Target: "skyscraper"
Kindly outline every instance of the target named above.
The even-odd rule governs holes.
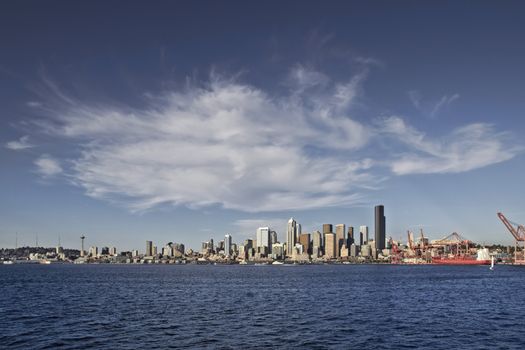
[[[375,241],[376,249],[380,251],[384,249],[386,244],[386,219],[384,213],[384,205],[377,205],[375,208]]]
[[[292,256],[293,250],[297,241],[298,232],[297,228],[297,224],[293,217],[288,221],[287,228],[286,240],[287,248],[287,254],[288,256]]]
[[[145,256],[153,256],[153,245],[152,241],[146,241],[146,249]]]
[[[336,233],[335,231],[336,237],[336,256],[340,257],[340,251],[342,247],[345,243],[345,229],[346,225],[344,224],[338,224],[334,227],[336,228]]]
[[[277,234],[276,231],[272,230],[270,230],[270,241],[271,245],[272,245],[278,242]]]
[[[365,225],[361,226],[360,227],[360,245],[368,244],[367,243],[369,239],[368,234],[368,226],[363,226]]]
[[[354,230],[353,226],[349,226],[348,228],[347,237],[347,246],[349,247],[353,244],[355,243],[354,236]]]
[[[271,250],[270,234],[270,230],[269,227],[260,227],[257,229],[256,238],[256,246],[257,248],[261,248],[266,247],[267,251]]]
[[[323,224],[323,235],[327,234],[328,233],[332,233],[332,229],[333,230],[332,224]]]
[[[311,254],[311,245],[310,234],[308,233],[304,233],[306,234],[301,234],[299,237],[299,242],[303,247],[303,251],[308,254]]]
[[[225,235],[224,244],[224,249],[225,255],[229,257],[231,255],[232,249],[232,239],[231,235],[227,234]]]
[[[322,245],[322,237],[320,232],[318,231],[314,231],[312,234],[312,254],[316,256],[316,257],[321,255],[323,243]]]
[[[331,233],[327,233],[323,236],[325,236],[325,256],[329,259],[335,258],[337,257],[336,252],[336,245],[335,234]]]

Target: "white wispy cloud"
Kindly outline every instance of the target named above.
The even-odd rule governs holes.
[[[444,108],[449,105],[460,97],[460,95],[456,93],[457,94],[450,95],[452,96],[445,95],[436,103],[430,112],[430,116],[431,118],[435,118],[440,111]]]
[[[67,178],[85,189],[88,196],[122,204],[134,211],[142,211],[166,204],[199,208],[212,205],[250,212],[297,210],[335,206],[349,206],[363,203],[366,191],[374,188],[389,175],[458,172],[471,170],[513,158],[521,150],[507,146],[504,133],[497,132],[492,125],[472,124],[453,130],[449,134],[431,137],[409,125],[403,117],[389,117],[366,123],[351,117],[352,108],[362,94],[362,83],[366,77],[365,70],[345,81],[335,81],[326,75],[302,65],[296,65],[288,76],[289,93],[277,97],[260,88],[232,79],[222,79],[214,75],[205,85],[189,85],[184,89],[149,96],[146,107],[139,109],[126,108],[116,105],[86,104],[65,94],[56,83],[49,84],[56,97],[54,104],[45,106],[50,119],[36,123],[47,133],[74,140],[79,146],[80,156],[68,160]],[[48,156],[38,160],[43,174],[51,175],[62,172],[60,164]],[[379,143],[383,149],[377,153]]]
[[[516,156],[523,149],[518,146],[510,146],[507,141],[509,136],[508,132],[497,132],[493,125],[482,123],[471,124],[454,129],[450,134],[438,139],[434,139],[406,124],[404,120],[399,117],[390,117],[383,120],[382,131],[390,135],[395,139],[407,146],[406,150],[389,161],[392,172],[398,175],[433,173],[459,173],[506,161]]]
[[[34,161],[37,168],[37,172],[44,177],[51,177],[60,174],[63,170],[58,160],[47,154],[44,154]]]
[[[347,106],[356,95],[352,88],[356,84],[353,79],[343,90],[338,83],[331,83],[315,103],[294,91],[288,97],[280,98],[271,97],[264,91],[249,85],[227,80],[214,79],[205,86],[189,87],[185,91],[170,92],[151,98],[149,107],[143,110],[123,110],[113,106],[93,107],[74,102],[68,97],[56,112],[54,122],[45,130],[83,142],[82,155],[72,160],[71,177],[75,183],[85,188],[88,196],[125,203],[133,210],[145,210],[160,204],[171,204],[198,207],[215,204],[228,208],[252,212],[288,209],[300,209],[351,204],[360,200],[359,188],[370,184],[375,178],[368,171],[372,160],[353,156],[351,152],[364,146],[372,136],[368,127],[341,113],[341,98]],[[305,149],[316,148],[316,157]]]
[[[437,102],[431,103],[423,101],[423,98],[421,94],[418,90],[412,90],[408,92],[408,96],[411,102],[416,109],[427,116],[432,119],[437,117],[440,112],[444,109],[450,105],[455,101],[460,98],[460,95],[456,93],[451,95],[445,95],[440,98]]]
[[[11,150],[22,150],[34,147],[29,141],[29,137],[30,136],[27,135],[23,136],[18,140],[7,142],[5,145],[5,147]]]

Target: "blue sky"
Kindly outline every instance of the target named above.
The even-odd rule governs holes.
[[[235,242],[254,236],[258,225],[271,225],[283,240],[286,220],[293,215],[307,232],[320,228],[321,223],[373,226],[373,205],[384,203],[389,237],[406,239],[406,230],[422,227],[430,238],[438,238],[455,231],[477,242],[511,244],[511,238],[495,215],[500,210],[515,221],[525,222],[522,176],[524,172],[525,48],[525,7],[520,1],[493,2],[477,1],[395,2],[384,1],[323,3],[299,1],[257,3],[204,1],[146,2],[94,1],[87,3],[21,1],[0,4],[0,144],[0,247],[14,246],[16,232],[20,245],[33,244],[37,234],[42,245],[55,245],[59,235],[64,246],[77,247],[82,233],[88,245],[114,245],[121,249],[144,249],[144,241],[151,238],[158,246],[173,240],[198,249],[201,241],[231,233]]]

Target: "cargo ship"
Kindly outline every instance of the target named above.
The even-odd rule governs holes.
[[[482,248],[477,252],[477,256],[466,255],[464,256],[441,256],[432,258],[432,264],[445,265],[491,265],[491,258],[487,248]]]

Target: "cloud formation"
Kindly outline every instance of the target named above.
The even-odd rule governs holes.
[[[335,206],[348,206],[362,202],[366,191],[377,187],[382,180],[391,175],[456,172],[467,171],[512,158],[519,150],[506,147],[504,133],[497,133],[492,125],[472,124],[459,128],[442,137],[432,137],[412,127],[401,117],[381,118],[369,123],[351,117],[352,108],[361,95],[361,85],[366,76],[366,70],[345,81],[335,81],[324,74],[298,64],[290,73],[288,80],[289,93],[278,97],[249,84],[214,77],[206,84],[149,96],[147,106],[142,109],[123,108],[116,105],[90,105],[69,97],[55,84],[50,85],[60,103],[45,107],[53,118],[37,124],[47,133],[73,140],[79,145],[80,156],[69,160],[68,177],[76,184],[84,188],[88,196],[123,204],[133,211],[144,211],[163,204],[182,205],[194,208],[212,205],[250,212],[297,210]],[[60,164],[47,155],[37,161],[43,175],[50,176],[62,171]]]
[[[445,95],[440,98],[437,102],[433,103],[424,103],[422,96],[420,92],[416,90],[408,91],[408,96],[411,102],[415,108],[427,116],[432,119],[436,118],[441,111],[455,101],[460,98],[460,95],[456,93],[452,95]]]
[[[389,162],[392,172],[398,175],[415,174],[446,173],[456,173],[468,171],[511,159],[523,149],[521,147],[509,146],[506,141],[509,137],[509,132],[495,132],[493,125],[480,123],[471,124],[454,129],[448,136],[435,140],[421,132],[406,124],[404,120],[398,117],[390,117],[383,120],[382,131],[395,139],[400,141],[406,146],[408,150],[397,155]]]
[[[16,150],[14,151],[22,150],[34,147],[29,141],[29,137],[30,136],[27,135],[23,136],[18,140],[7,142],[5,145],[5,147],[11,150]]]
[[[49,155],[45,154],[36,159],[34,163],[37,167],[37,172],[44,177],[51,177],[60,174],[63,170],[58,160]]]

